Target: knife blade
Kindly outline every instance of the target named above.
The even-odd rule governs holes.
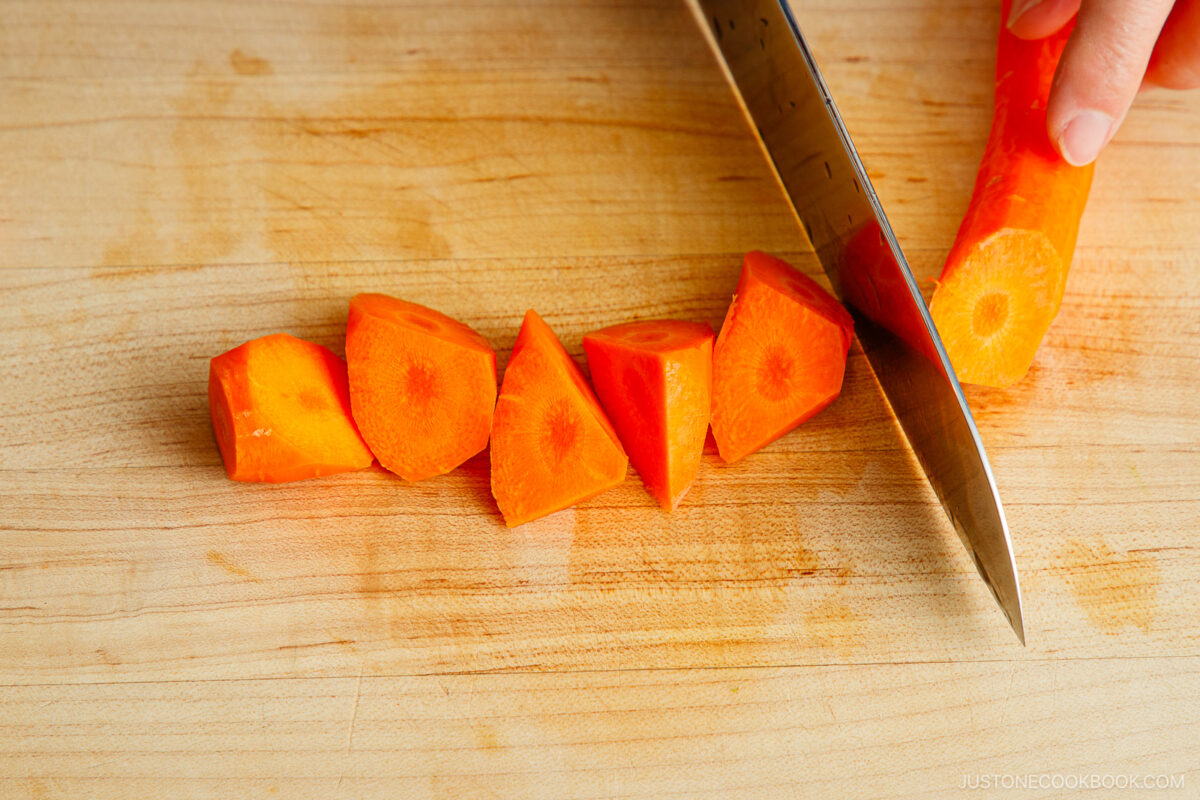
[[[994,477],[969,407],[906,260],[816,62],[786,0],[688,0],[730,80],[831,283],[855,317],[856,333],[883,393],[938,498],[978,570],[1021,643],[1025,643],[1021,594],[1011,539]]]

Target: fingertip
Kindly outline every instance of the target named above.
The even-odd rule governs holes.
[[[1055,134],[1051,134],[1056,147],[1064,160],[1073,166],[1080,167],[1093,163],[1116,131],[1116,120],[1104,112],[1093,109],[1086,109],[1077,113]]]
[[[1081,0],[1014,0],[1006,24],[1007,29],[1014,35],[1022,39],[1038,39],[1047,37],[1057,32],[1072,19],[1079,10]]]
[[[1116,132],[1146,77],[1146,69],[1155,41],[1170,10],[1172,0],[1138,0],[1154,7],[1135,15],[1123,4],[1131,0],[1110,3],[1097,2],[1085,4],[1061,58],[1046,109],[1048,132],[1060,154],[1070,164],[1080,166],[1092,163]],[[1156,76],[1151,75],[1149,83],[1157,83]]]

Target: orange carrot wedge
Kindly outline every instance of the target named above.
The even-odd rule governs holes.
[[[623,482],[629,463],[615,432],[578,366],[574,363],[548,325],[533,310],[527,311],[504,376],[495,414],[491,448],[491,489],[509,528],[576,504]]]
[[[213,428],[226,469],[231,479],[242,481],[284,482],[370,467],[373,458],[351,418],[346,364],[325,347],[281,333],[253,340],[211,359],[208,392]]]
[[[647,489],[665,510],[673,510],[694,481],[699,467],[709,421],[711,400],[713,331],[709,325],[675,320],[648,320],[613,326],[585,335],[583,342],[595,390],[631,460]]]
[[[1002,25],[998,44],[994,121],[970,204],[931,301],[931,313],[958,377],[965,382],[1001,387],[1011,385],[1027,373],[1037,349],[1060,306],[1093,173],[1092,167],[1072,167],[1054,150],[1046,131],[1046,105],[1054,74],[1072,25],[1043,40],[1019,40]],[[1011,0],[1002,3],[1006,20]]]
[[[819,412],[840,393],[854,322],[844,308],[819,285],[778,258],[756,251],[746,255],[737,290],[714,347],[712,429],[721,458],[732,463],[768,444]]]
[[[412,482],[449,472],[487,447],[496,399],[496,355],[485,339],[471,328],[443,314],[420,305],[380,294],[359,294],[350,301],[346,346],[352,407],[355,421],[382,466]]]

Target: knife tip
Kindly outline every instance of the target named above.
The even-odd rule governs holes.
[[[1008,619],[1012,628],[1022,647],[1025,647],[1027,643],[1024,629],[1023,618],[1020,607],[1018,607],[1015,614],[1010,614],[1005,608],[1005,615]]]

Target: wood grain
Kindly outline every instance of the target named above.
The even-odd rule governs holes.
[[[845,797],[946,798],[990,794],[960,788],[984,775],[1105,776],[1161,776],[1183,782],[1183,789],[1091,793],[1127,797],[1193,797],[1200,747],[1195,735],[1195,698],[1200,692],[1200,660],[1172,659],[851,666],[811,668],[592,672],[473,676],[357,676],[346,678],[6,687],[0,697],[13,716],[0,726],[4,796],[117,798],[153,795],[169,784],[175,797],[284,797],[577,798]],[[1017,798],[1063,796],[1063,791],[1003,791]]]
[[[208,425],[204,393],[208,358],[245,340],[281,329],[341,350],[347,299],[359,290],[391,292],[444,310],[477,327],[506,358],[525,308],[538,308],[578,359],[583,332],[627,319],[670,315],[720,324],[745,249],[774,249],[814,276],[820,272],[685,5],[674,1],[309,3],[8,2],[0,43],[0,329],[0,797],[886,797],[959,795],[966,773],[1178,773],[1187,785],[1144,796],[1194,796],[1200,727],[1200,566],[1194,537],[1200,528],[1200,97],[1145,94],[1101,163],[1062,310],[1028,378],[1012,390],[967,390],[1006,502],[1025,593],[1029,648],[1017,646],[913,461],[856,344],[842,397],[803,428],[733,468],[707,453],[697,485],[676,515],[660,513],[633,475],[620,489],[513,532],[504,528],[489,493],[485,456],[444,477],[410,486],[378,470],[282,486],[237,485],[225,479]],[[995,9],[968,0],[813,2],[795,5],[917,273],[935,276],[967,200],[989,121]]]

